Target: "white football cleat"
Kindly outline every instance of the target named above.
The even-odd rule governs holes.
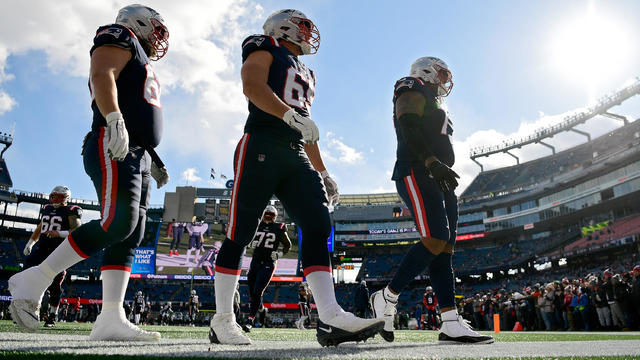
[[[210,323],[209,339],[211,343],[220,344],[245,345],[251,344],[251,339],[244,334],[240,325],[236,321],[234,313],[228,313],[226,314],[215,314]]]
[[[384,340],[388,342],[394,342],[394,319],[396,312],[397,300],[393,301],[385,297],[385,293],[386,287],[385,288],[374,293],[370,297],[370,302],[374,318],[383,319],[385,322],[384,328],[379,333]]]
[[[352,313],[342,311],[325,322],[318,320],[316,337],[319,343],[323,346],[336,346],[341,343],[351,341],[365,341],[370,338],[384,328],[384,320],[378,319],[365,319],[357,317]]]
[[[124,309],[102,311],[98,316],[93,326],[89,339],[95,341],[156,341],[161,338],[161,334],[157,332],[146,331],[133,324],[126,319]]]
[[[301,318],[297,320],[296,319],[295,324],[297,329],[302,330],[306,330],[306,328],[304,326],[304,322],[306,319]]]
[[[440,344],[489,344],[494,342],[493,337],[480,334],[473,330],[468,321],[458,314],[457,320],[443,320],[438,339]]]
[[[8,287],[12,297],[12,301],[10,305],[11,314],[13,319],[19,327],[29,330],[36,330],[40,328],[40,321],[39,317],[41,300],[46,289],[52,281],[44,274],[40,268],[36,266],[25,270],[10,277],[8,283]]]

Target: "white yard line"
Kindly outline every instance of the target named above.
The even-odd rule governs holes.
[[[569,341],[547,342],[500,342],[488,345],[439,345],[435,343],[388,343],[378,340],[357,344],[351,343],[343,344],[336,348],[321,348],[317,342],[307,341],[254,341],[253,345],[245,346],[211,345],[204,339],[164,339],[155,343],[113,342],[93,342],[88,340],[88,336],[20,333],[0,333],[0,351],[26,351],[56,353],[134,355],[182,357],[203,356],[239,358],[272,358],[291,359],[302,358],[365,359],[456,358],[546,356],[605,356],[609,355],[628,356],[640,356],[640,340]]]

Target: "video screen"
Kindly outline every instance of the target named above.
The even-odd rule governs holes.
[[[220,248],[225,238],[226,224],[214,223],[209,223],[205,221],[186,223],[175,222],[162,224],[155,249],[155,274],[210,276],[214,275],[215,269],[215,261]],[[274,276],[296,276],[298,264],[298,235],[295,226],[288,225],[288,235],[292,244],[291,249],[278,260]],[[253,249],[248,247],[242,259],[242,275],[246,275],[251,263]],[[228,214],[228,204],[223,204],[221,213]],[[276,221],[281,222],[280,217]],[[278,249],[282,251],[282,245]]]

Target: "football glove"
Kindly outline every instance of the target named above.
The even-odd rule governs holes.
[[[34,247],[35,242],[33,239],[29,239],[28,243],[25,246],[23,250],[23,254],[26,256],[29,256],[32,250],[33,245]]]
[[[319,131],[316,125],[311,118],[298,114],[294,109],[290,109],[285,113],[283,117],[283,121],[289,125],[289,126],[298,131],[302,134],[303,140],[306,143],[316,143],[319,139]]]
[[[160,189],[160,188],[168,183],[170,179],[170,176],[166,168],[166,167],[159,168],[155,163],[156,162],[152,162],[151,169],[151,176],[156,180],[157,184],[157,188]]]
[[[109,140],[107,148],[111,159],[118,161],[124,160],[129,150],[129,140],[128,133],[126,129],[123,116],[120,112],[112,112],[106,115],[107,129]]]
[[[283,253],[280,251],[272,251],[271,254],[271,259],[274,261],[276,261],[283,256]]]
[[[446,165],[438,160],[435,160],[427,166],[427,170],[428,170],[442,192],[447,193],[445,192],[453,191],[458,185],[456,178],[460,178],[459,175]]]
[[[327,192],[327,196],[329,201],[329,206],[336,205],[339,201],[339,195],[338,186],[336,182],[332,179],[327,170],[320,172]]]

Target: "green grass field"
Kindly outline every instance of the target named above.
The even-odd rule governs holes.
[[[388,344],[377,338],[364,344],[344,344],[336,348],[320,348],[315,341],[315,330],[279,329],[254,329],[249,335],[255,345],[240,348],[227,346],[223,347],[224,352],[219,353],[215,351],[219,345],[210,345],[207,338],[208,327],[156,326],[143,326],[148,330],[159,331],[163,338],[156,346],[174,344],[180,348],[164,357],[162,353],[154,353],[156,359],[182,358],[187,357],[192,359],[207,358],[305,358],[343,357],[368,359],[377,358],[376,351],[387,351],[385,358],[394,358],[394,353],[400,358],[405,358],[416,349],[430,350],[445,345],[437,345],[437,333],[432,331],[396,331],[396,339],[394,343]],[[562,332],[545,333],[504,332],[494,335],[497,344],[476,346],[480,351],[476,356],[488,359],[499,359],[502,354],[491,354],[496,352],[507,351],[507,358],[512,358],[521,344],[553,348],[557,343],[559,348],[566,348],[566,342],[574,342],[579,348],[594,347],[593,356],[574,356],[530,357],[526,352],[516,358],[531,359],[551,358],[568,359],[623,359],[640,358],[640,333],[610,333]],[[139,343],[123,344],[131,347],[133,351],[118,355],[98,354],[62,354],[58,351],[67,351],[65,347],[55,349],[43,343],[41,349],[37,345],[23,349],[18,346],[12,348],[10,343],[24,345],[26,337],[46,339],[60,347],[60,342],[71,342],[89,343],[84,336],[88,336],[91,330],[92,324],[78,323],[60,323],[54,328],[40,330],[34,334],[21,331],[11,321],[0,321],[0,358],[25,359],[139,359],[143,356],[134,356],[140,347],[147,346]],[[611,342],[617,343],[621,341],[634,347],[638,344],[638,354],[621,355],[617,354],[598,353],[597,346]],[[469,349],[469,346],[448,345],[447,356],[458,357],[466,355],[457,354],[458,350]],[[293,348],[300,346],[300,354],[277,347],[281,343]],[[357,357],[359,352],[369,352],[361,357]],[[284,356],[277,355],[284,350]],[[76,352],[77,348],[69,351]]]

